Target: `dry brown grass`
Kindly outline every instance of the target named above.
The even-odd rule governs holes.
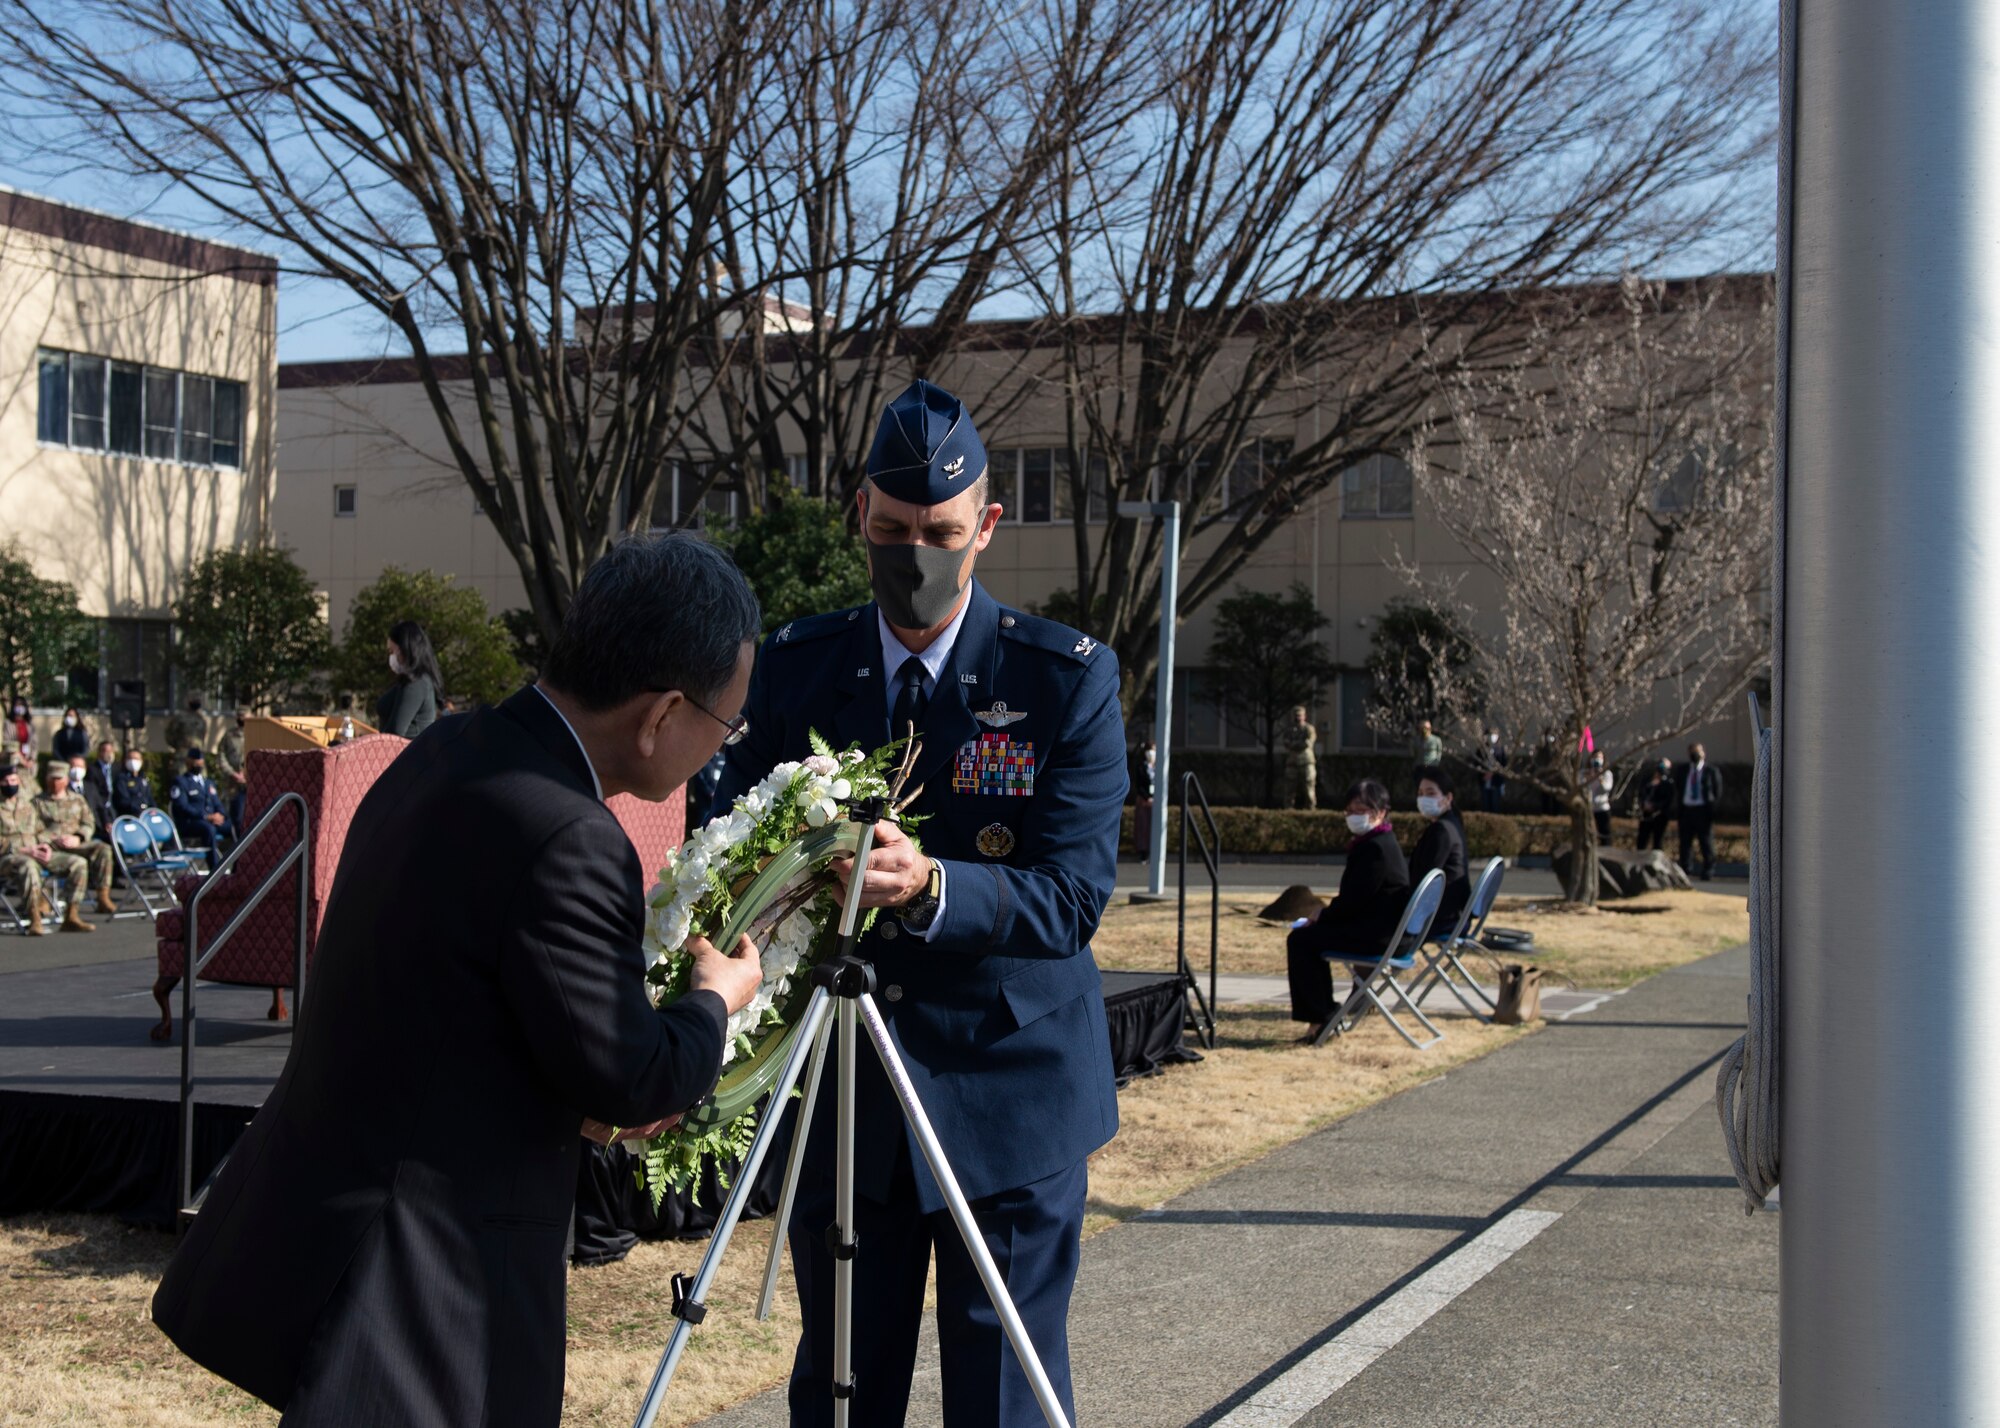
[[[218,1421],[273,1424],[276,1414],[184,1360],[151,1324],[147,1306],[174,1243],[166,1235],[124,1227],[108,1216],[32,1216],[0,1222],[0,1425],[119,1423],[137,1428],[186,1428]],[[1120,1095],[1120,1136],[1092,1159],[1087,1235],[1149,1208],[1318,1127],[1504,1044],[1522,1032],[1453,1020],[1447,1040],[1427,1053],[1412,1052],[1376,1019],[1324,1049],[1297,1046],[1298,1028],[1275,1008],[1229,1008],[1220,1020],[1218,1046],[1201,1061],[1134,1084]],[[672,1273],[695,1269],[703,1243],[640,1244],[623,1263],[569,1274],[568,1377],[563,1423],[575,1427],[629,1423],[667,1337]],[[743,1225],[708,1298],[712,1311],[680,1365],[665,1423],[686,1424],[783,1380],[798,1330],[797,1300],[787,1268],[772,1319],[760,1325],[751,1316],[771,1226]]]
[[[1604,903],[1599,910],[1567,909],[1555,899],[1501,898],[1492,919],[1495,924],[1533,929],[1537,946],[1531,960],[1593,989],[1620,989],[1658,972],[1744,942],[1748,937],[1747,903],[1740,898],[1681,890]],[[1178,913],[1174,903],[1132,904],[1119,902],[1109,907],[1092,945],[1100,964],[1110,969],[1157,970],[1173,966]],[[1283,976],[1285,969],[1285,924],[1260,921],[1256,916],[1275,892],[1223,893],[1218,923],[1218,966],[1225,973]],[[1210,904],[1206,895],[1189,897],[1188,944],[1199,971],[1205,965]]]

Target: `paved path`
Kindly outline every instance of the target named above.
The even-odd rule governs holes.
[[[1743,1215],[1711,1112],[1713,1066],[1740,1024],[1748,965],[1741,950],[1674,970],[1440,1079],[1360,1113],[1088,1241],[1071,1318],[1080,1423],[1118,1428],[1289,1428],[1642,1424],[1649,1428],[1776,1424],[1776,1215]],[[715,1428],[768,1428],[786,1421],[780,1395],[768,1394],[710,1421]],[[924,1345],[910,1423],[938,1423],[935,1347]]]

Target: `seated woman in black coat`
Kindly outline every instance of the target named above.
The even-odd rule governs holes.
[[[1442,937],[1452,930],[1471,893],[1467,845],[1461,817],[1455,807],[1453,782],[1441,767],[1428,766],[1418,771],[1417,809],[1428,821],[1409,859],[1409,878],[1413,886],[1432,870],[1442,870],[1445,882],[1442,901],[1430,928],[1434,937]]]
[[[1381,958],[1407,903],[1410,881],[1408,867],[1389,822],[1390,794],[1380,782],[1367,778],[1349,788],[1345,802],[1351,838],[1337,896],[1314,921],[1293,929],[1287,940],[1287,958],[1293,1020],[1314,1024],[1315,1031],[1337,1011],[1326,954],[1336,953],[1354,960],[1371,961]]]

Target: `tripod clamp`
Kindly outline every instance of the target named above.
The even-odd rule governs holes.
[[[706,1317],[707,1309],[706,1303],[693,1297],[695,1278],[687,1274],[677,1272],[671,1276],[672,1315],[687,1322],[690,1326],[701,1324]]]

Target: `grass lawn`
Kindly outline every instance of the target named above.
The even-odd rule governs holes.
[[[1532,961],[1592,989],[1619,990],[1655,973],[1748,941],[1747,903],[1741,898],[1680,890],[1605,903],[1596,909],[1567,909],[1556,899],[1501,897],[1491,920],[1494,925],[1527,928],[1535,933],[1536,949],[1531,956],[1508,959]],[[1120,969],[1166,969],[1173,965],[1178,914],[1176,903],[1114,905],[1093,944],[1101,966]],[[1224,890],[1218,927],[1219,967],[1225,973],[1284,976],[1286,926],[1261,920],[1255,915],[1275,895],[1271,890],[1237,894]],[[1190,894],[1187,919],[1188,952],[1198,971],[1205,970],[1209,914],[1207,894]],[[1473,961],[1474,975],[1483,975],[1481,964]]]
[[[277,1415],[186,1362],[152,1326],[146,1308],[173,1245],[164,1234],[127,1228],[106,1216],[26,1216],[0,1222],[0,1425],[120,1423],[135,1428],[185,1428],[214,1423],[275,1424]],[[1201,1061],[1134,1084],[1120,1094],[1121,1134],[1093,1159],[1086,1234],[1093,1234],[1332,1121],[1527,1034],[1452,1018],[1447,1039],[1427,1053],[1412,1052],[1376,1019],[1325,1049],[1304,1049],[1282,1008],[1225,1008],[1217,1048]],[[701,1243],[642,1244],[620,1265],[570,1272],[566,1425],[620,1425],[630,1421],[667,1334],[671,1273],[694,1269]],[[1534,927],[1540,948],[1535,959],[1589,987],[1614,988],[1746,939],[1747,913],[1742,900],[1680,892],[1639,899],[1597,913],[1564,913],[1530,900],[1504,900],[1499,923]],[[758,1325],[750,1316],[771,1227],[760,1222],[742,1227],[710,1297],[711,1313],[681,1364],[665,1422],[686,1423],[783,1379],[797,1331],[798,1313],[787,1272],[773,1319]],[[1161,968],[1173,959],[1173,905],[1113,906],[1097,941],[1100,962],[1109,967]],[[1231,973],[1283,973],[1283,931],[1255,919],[1268,895],[1224,896],[1221,963]],[[1206,942],[1206,904],[1191,905],[1190,935]]]

